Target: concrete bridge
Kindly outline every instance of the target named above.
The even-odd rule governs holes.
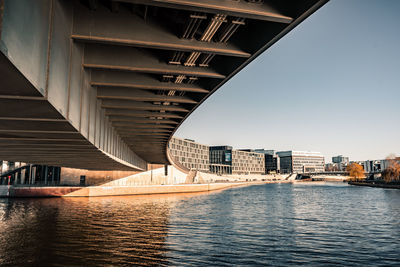
[[[145,170],[148,163],[168,164],[172,160],[167,153],[168,141],[179,126],[201,103],[244,67],[328,1],[326,0],[310,0],[294,1],[284,0],[106,0],[102,1],[90,0],[0,0],[0,160],[17,161],[55,166],[102,170]]]

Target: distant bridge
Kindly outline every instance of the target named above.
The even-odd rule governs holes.
[[[148,163],[168,164],[172,161],[167,152],[167,143],[179,126],[199,105],[243,68],[328,1],[326,0],[304,0],[300,1],[278,0],[111,0],[104,1],[84,0],[0,0],[0,128],[0,160],[19,161],[38,164],[100,170],[145,170]]]
[[[345,171],[333,171],[331,172],[314,172],[304,173],[300,173],[297,175],[303,177],[322,176],[348,176],[350,175],[349,172]],[[367,178],[368,177],[372,175],[378,175],[382,173],[381,171],[375,171],[373,172],[364,172],[364,174]]]
[[[314,176],[323,175],[327,175],[338,176],[336,175],[348,176],[349,174],[349,172],[343,171],[334,171],[332,172],[313,172],[305,173],[301,173],[298,175],[309,176]]]

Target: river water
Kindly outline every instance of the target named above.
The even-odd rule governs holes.
[[[390,265],[400,266],[400,190],[350,186],[343,183],[301,183],[295,184],[270,184],[236,188],[213,193],[101,198],[10,199],[0,199],[0,265],[75,266],[84,265],[88,266],[99,265],[105,266],[138,264],[147,265],[171,265],[175,266],[190,265],[214,266],[227,265],[278,265],[282,266],[303,264],[324,266],[333,265],[369,266]]]

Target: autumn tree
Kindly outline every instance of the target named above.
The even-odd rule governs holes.
[[[364,168],[360,164],[354,163],[352,163],[347,166],[347,171],[349,172],[350,178],[351,176],[353,181],[354,180],[356,181],[362,179],[360,178],[364,178]]]
[[[382,176],[385,181],[385,182],[398,181],[400,180],[400,158],[399,158],[394,155],[389,155],[386,159],[389,163],[387,168],[382,172]]]

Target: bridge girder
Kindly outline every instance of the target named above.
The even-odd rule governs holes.
[[[104,7],[100,7],[89,15],[84,6],[80,5],[76,5],[74,12],[74,25],[71,37],[76,41],[123,46],[130,46],[151,49],[171,50],[176,51],[212,53],[220,55],[249,58],[250,54],[233,45],[227,44],[183,39],[167,30],[160,24],[151,20],[151,18],[144,20],[140,17],[124,9],[117,13],[110,12]]]
[[[102,87],[127,88],[147,90],[155,90],[168,91],[172,90],[177,91],[184,92],[205,93],[206,95],[209,91],[195,84],[180,84],[169,82],[162,82],[153,77],[146,75],[123,72],[118,72],[92,71],[92,76],[91,85],[93,86]]]
[[[85,46],[85,54],[83,66],[89,69],[97,69],[112,70],[128,72],[133,72],[153,74],[181,75],[210,78],[224,79],[226,76],[217,72],[211,68],[192,67],[188,67],[178,64],[170,64],[157,58],[157,56],[144,49],[140,50],[134,47],[124,46],[116,46],[102,45],[87,43]]]
[[[258,4],[243,0],[103,0],[44,1],[40,3],[28,0],[4,0],[4,14],[0,14],[3,22],[0,27],[1,39],[0,74],[9,77],[0,88],[0,145],[4,144],[4,150],[0,151],[0,159],[92,169],[146,169],[146,163],[169,163],[167,152],[168,140],[185,119],[214,92],[241,69],[325,3],[327,0],[278,1],[266,0]],[[30,23],[32,28],[29,32],[21,26]],[[30,155],[24,155],[23,146],[30,150]],[[15,154],[9,155],[14,148]]]
[[[274,7],[267,3],[259,4],[250,4],[245,1],[207,0],[200,1],[196,0],[111,0],[114,2],[120,2],[142,4],[160,7],[202,12],[220,14],[218,13],[225,14],[229,16],[233,16],[246,18],[260,20],[283,23],[291,23],[294,18],[280,14]]]

